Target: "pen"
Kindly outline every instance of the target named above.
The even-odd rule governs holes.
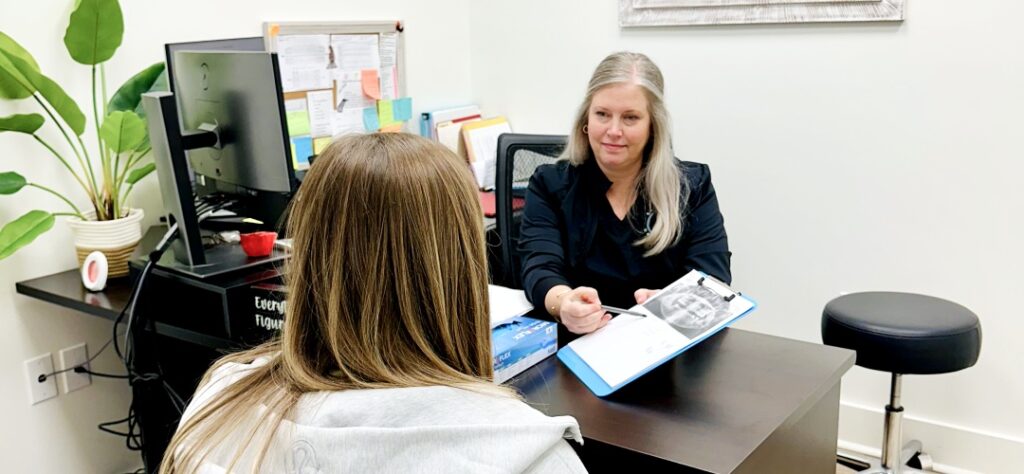
[[[646,314],[634,311],[627,310],[611,306],[605,305],[601,305],[602,309],[608,312],[620,314],[625,314],[643,317],[647,316]]]

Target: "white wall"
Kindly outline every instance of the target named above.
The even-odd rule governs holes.
[[[954,300],[976,311],[985,330],[981,357],[976,367],[955,374],[905,377],[906,434],[921,438],[939,463],[985,472],[1003,472],[1024,462],[1024,376],[1020,338],[1024,328],[1017,300],[1024,285],[1024,190],[1017,184],[1024,167],[1020,112],[1024,109],[1023,6],[1012,1],[908,1],[903,24],[738,26],[619,29],[616,1],[527,1],[475,3],[471,11],[473,96],[492,114],[507,114],[516,132],[565,133],[594,67],[610,51],[633,50],[649,54],[664,72],[677,156],[710,164],[729,232],[735,285],[758,300],[761,308],[740,327],[819,343],[822,305],[842,291],[885,290],[919,292]],[[882,418],[866,408],[881,411],[888,393],[888,376],[857,367],[844,378],[840,438],[845,442],[878,447]]]
[[[15,282],[76,267],[69,230],[59,221],[52,231],[0,264],[0,371],[0,397],[4,428],[0,429],[0,452],[5,472],[125,472],[142,465],[138,455],[125,449],[122,439],[97,431],[97,423],[125,417],[130,395],[126,382],[94,379],[93,386],[29,407],[22,360],[51,351],[56,363],[58,350],[84,341],[95,351],[111,336],[109,322],[15,294]],[[414,0],[371,2],[325,0],[294,2],[266,1],[210,1],[184,0],[172,2],[121,1],[126,23],[124,43],[106,70],[111,93],[137,70],[163,59],[163,43],[261,35],[262,21],[357,21],[403,19],[406,23],[406,77],[415,108],[427,110],[470,101],[468,0],[421,2]],[[63,86],[91,116],[88,69],[70,60],[62,42],[72,0],[41,0],[16,6],[5,0],[0,17],[0,29],[28,48],[45,72]],[[16,170],[30,179],[63,190],[71,190],[74,184],[57,162],[27,136],[0,135],[0,171]],[[33,208],[58,210],[61,204],[37,191],[25,190],[14,196],[0,196],[0,223],[5,223]],[[155,179],[135,190],[135,202],[147,211],[147,224],[154,222],[161,207]],[[0,101],[0,116],[38,111],[32,102],[9,103]],[[115,357],[105,354],[93,364],[97,370],[120,371]],[[93,147],[93,131],[84,138]],[[60,135],[48,135],[57,143]]]

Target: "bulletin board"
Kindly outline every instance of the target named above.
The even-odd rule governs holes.
[[[350,133],[382,131],[387,132],[401,132],[412,117],[412,98],[406,95],[403,23],[399,21],[378,21],[374,22],[265,22],[263,27],[266,50],[277,53],[289,136],[295,169],[308,169],[310,156],[318,155],[334,137]]]

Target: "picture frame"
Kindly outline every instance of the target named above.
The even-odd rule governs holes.
[[[898,22],[904,20],[904,8],[906,0],[619,0],[619,27],[684,26],[758,24],[873,22]]]

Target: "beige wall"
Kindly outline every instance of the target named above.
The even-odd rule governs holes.
[[[126,472],[142,465],[138,454],[124,448],[123,440],[96,430],[97,423],[125,417],[131,396],[125,381],[96,379],[91,386],[30,407],[22,360],[50,351],[58,364],[58,350],[85,341],[95,351],[110,337],[110,322],[14,294],[15,282],[73,268],[76,261],[67,226],[58,221],[53,231],[0,264],[0,375],[0,398],[4,426],[0,431],[0,458],[4,459],[3,472]],[[381,2],[332,1],[196,1],[157,2],[122,0],[126,25],[124,43],[107,69],[111,93],[123,81],[143,67],[163,59],[163,43],[261,35],[262,21],[315,20],[357,21],[402,19],[406,21],[406,59],[408,90],[418,111],[464,103],[470,100],[468,1],[421,2],[412,0]],[[61,83],[91,118],[89,70],[69,59],[62,40],[73,0],[41,0],[23,3],[5,0],[0,8],[0,30],[14,38],[33,53],[45,73]],[[0,135],[0,171],[16,170],[33,180],[61,189],[72,189],[72,181],[58,164],[29,138]],[[0,197],[0,222],[6,222],[33,208],[59,210],[59,203],[37,191],[25,190],[17,195]],[[135,204],[145,208],[148,223],[154,222],[161,207],[155,178],[135,191]],[[31,102],[0,102],[0,116],[38,111]],[[98,371],[123,372],[110,349],[93,364]],[[93,131],[84,137],[92,147]]]
[[[733,272],[736,286],[759,301],[761,307],[739,327],[820,343],[820,313],[826,301],[844,291],[885,290],[920,292],[958,301],[981,315],[984,332],[983,355],[975,368],[951,375],[905,377],[904,388],[908,434],[922,438],[940,463],[989,473],[1024,464],[1024,372],[1020,368],[1024,322],[1015,303],[1024,285],[1024,192],[1018,182],[1024,169],[1021,111],[1024,107],[1024,34],[1018,24],[1024,9],[1018,2],[908,0],[904,24],[743,26],[639,29],[619,29],[616,1],[498,1],[471,10],[473,96],[491,112],[506,114],[517,132],[565,133],[592,69],[603,56],[619,49],[649,54],[664,70],[677,156],[711,165],[734,255]],[[840,438],[846,443],[878,446],[888,386],[887,376],[855,367],[844,379]]]

